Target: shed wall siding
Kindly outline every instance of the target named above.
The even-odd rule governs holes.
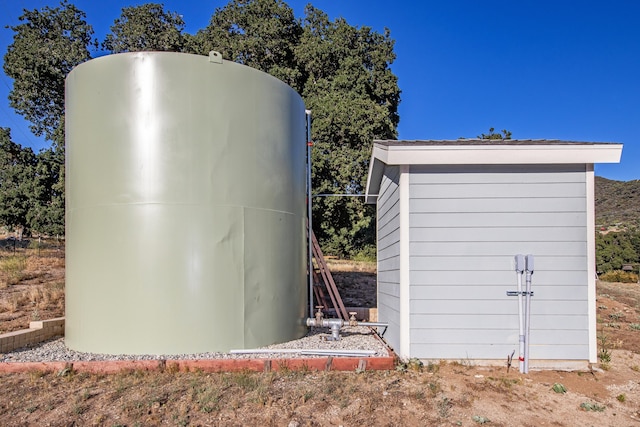
[[[378,313],[378,321],[390,324],[384,338],[395,349],[400,349],[400,225],[399,180],[400,174],[399,167],[387,166],[383,176],[377,202],[377,232],[378,244],[377,255],[378,263],[377,268],[378,272],[377,277],[378,287],[377,291]]]
[[[588,283],[586,165],[549,165],[419,166],[413,165],[409,177],[410,217],[410,337],[412,357],[431,359],[503,359],[518,347],[518,297],[508,297],[505,292],[517,289],[517,278],[514,268],[514,256],[519,253],[535,255],[535,269],[532,279],[530,359],[589,359]]]

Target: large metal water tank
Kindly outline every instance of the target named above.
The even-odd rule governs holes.
[[[306,316],[305,253],[305,111],[302,99],[290,86],[258,70],[223,60],[217,52],[206,56],[160,52],[143,52],[105,56],[77,66],[66,79],[66,234],[67,242],[66,287],[66,344],[70,349],[115,354],[178,354],[248,348],[299,338],[306,332],[302,320]]]

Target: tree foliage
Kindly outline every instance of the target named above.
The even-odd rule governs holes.
[[[596,268],[599,273],[617,270],[621,270],[624,264],[635,264],[640,263],[640,230],[627,230],[618,232],[610,232],[605,234],[597,233],[596,238]]]
[[[356,195],[364,192],[372,143],[375,138],[386,139],[396,138],[399,118],[397,112],[400,96],[397,79],[389,67],[395,58],[393,50],[394,43],[387,31],[381,35],[368,27],[354,28],[341,18],[331,23],[326,14],[311,6],[307,6],[304,31],[296,53],[306,79],[302,93],[307,105],[313,111],[313,184],[315,193]],[[366,207],[361,197],[328,197],[314,199],[314,229],[328,252],[338,255],[353,255],[363,250],[366,246],[375,244],[375,213],[373,207]]]
[[[114,53],[142,51],[180,51],[184,48],[185,40],[182,33],[185,24],[181,16],[177,13],[164,10],[164,5],[155,3],[149,3],[138,6],[124,7],[121,14],[110,28],[111,32],[107,34],[102,45],[104,49]]]
[[[205,55],[212,50],[218,51],[227,59],[264,71],[285,82],[297,90],[301,89],[301,77],[294,51],[299,42],[302,29],[300,23],[295,17],[292,9],[285,3],[279,0],[232,0],[225,7],[215,9],[208,26],[197,33],[191,48],[196,53]]]
[[[483,133],[476,138],[490,140],[510,140],[512,136],[512,135],[511,131],[504,129],[500,132],[496,133],[494,127],[490,127],[488,135]]]
[[[32,186],[33,190],[30,196],[32,202],[26,218],[30,229],[40,234],[51,235],[64,235],[65,229],[64,221],[65,217],[65,185],[64,152],[58,145],[37,153],[37,161],[35,172],[32,176],[33,181]]]
[[[0,223],[10,228],[28,228],[27,217],[31,203],[30,196],[32,192],[32,178],[36,165],[36,157],[31,149],[22,147],[11,140],[10,130],[6,128],[0,128]]]
[[[628,181],[627,182],[610,180],[602,177],[595,177],[595,203],[596,223],[599,231],[596,235],[596,260],[598,273],[620,270],[624,264],[631,264],[640,263],[640,180]],[[636,266],[633,271],[638,271]]]
[[[4,57],[4,71],[13,81],[13,87],[9,94],[10,106],[31,123],[31,130],[38,136],[44,135],[47,139],[52,140],[55,132],[60,126],[64,112],[65,76],[77,65],[89,59],[93,30],[86,22],[84,13],[65,0],[56,8],[45,7],[40,10],[25,10],[19,18],[20,24],[10,27],[14,33],[13,40]]]
[[[33,231],[41,234],[54,235],[64,234],[64,154],[61,148],[56,147],[44,150],[36,155],[31,148],[21,146],[12,141],[9,129],[0,128],[0,223],[10,229],[23,229],[26,235]]]

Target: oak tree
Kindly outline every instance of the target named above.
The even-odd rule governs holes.
[[[86,14],[65,0],[61,2],[59,7],[51,8],[47,6],[39,10],[25,10],[19,18],[20,24],[9,28],[14,32],[12,45],[10,44],[4,57],[4,70],[7,76],[13,79],[13,86],[9,94],[10,106],[31,123],[30,129],[38,136],[44,135],[48,140],[53,140],[54,134],[60,126],[64,112],[65,79],[67,74],[77,65],[91,58],[89,49],[95,44],[92,40],[93,29],[85,20]]]
[[[122,8],[121,16],[116,19],[111,27],[102,44],[103,48],[112,53],[144,51],[173,51],[178,52],[182,50],[185,42],[182,32],[185,24],[182,18],[178,13],[164,10],[164,5],[155,3],[149,3],[141,5]]]

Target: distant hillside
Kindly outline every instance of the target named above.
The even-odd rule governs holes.
[[[595,204],[596,224],[600,226],[608,226],[619,224],[640,226],[640,180],[626,181],[616,181],[596,176],[595,179]]]

